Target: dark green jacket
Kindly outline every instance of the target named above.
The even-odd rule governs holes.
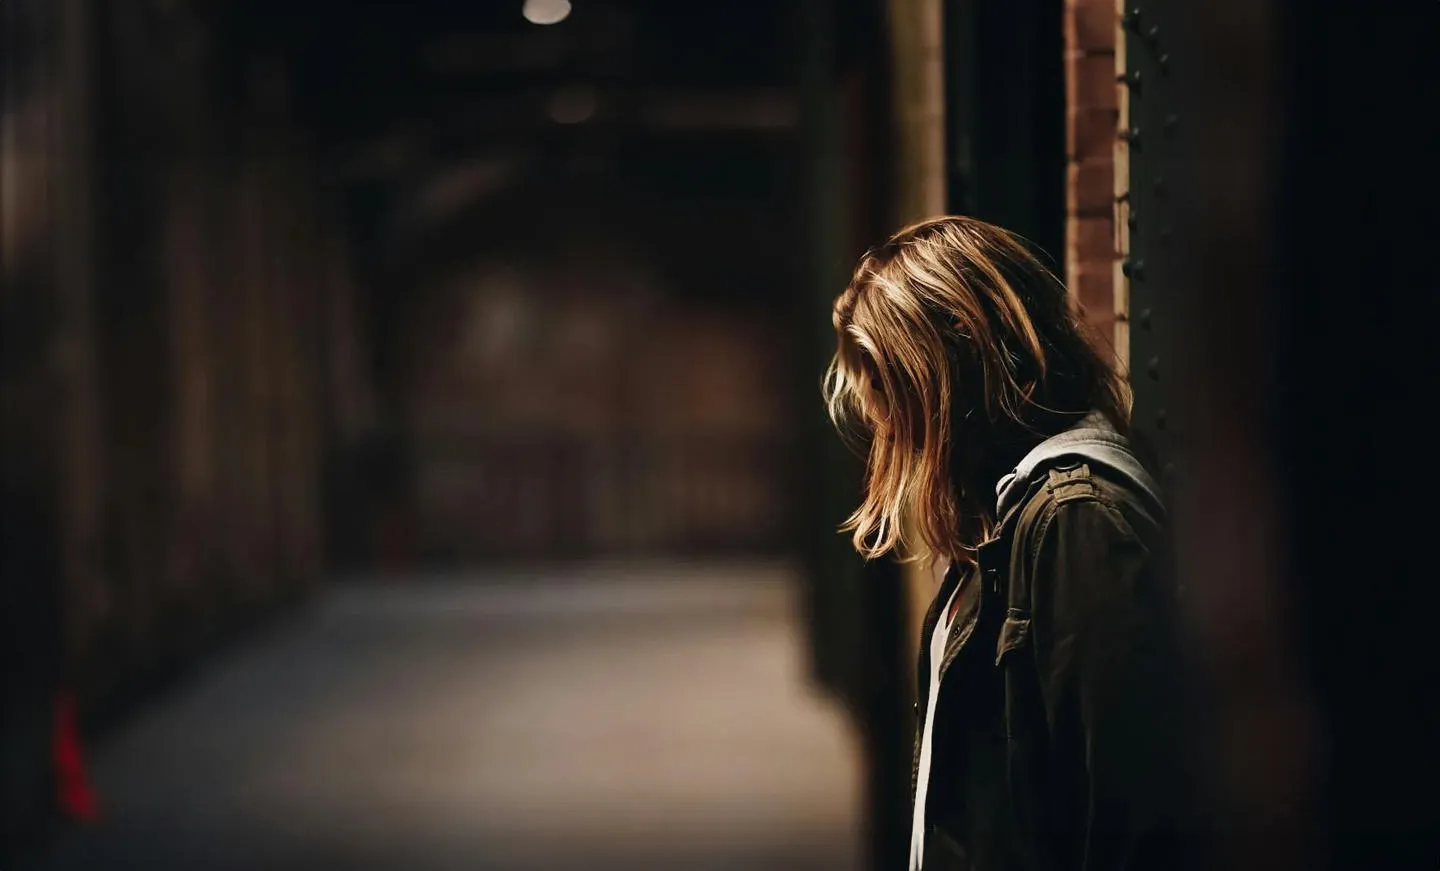
[[[926,814],[924,870],[1178,871],[1186,858],[1191,754],[1185,738],[1185,675],[1179,650],[1164,511],[1150,479],[1081,452],[1044,459],[1018,483],[997,534],[980,547],[977,565],[948,571],[923,625],[918,713],[927,710],[929,683],[929,639],[956,584],[961,584],[956,621],[947,641],[936,711]],[[920,735],[917,727],[911,803],[918,769]]]

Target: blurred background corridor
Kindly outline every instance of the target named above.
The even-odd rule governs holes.
[[[854,505],[861,471],[825,421],[818,382],[834,345],[829,308],[859,254],[903,223],[943,212],[974,214],[1032,239],[1132,376],[1135,427],[1163,460],[1198,661],[1220,869],[1435,868],[1440,859],[1440,754],[1430,513],[1394,510],[1418,478],[1384,430],[1434,391],[1435,222],[1436,3],[1397,3],[1361,13],[1297,0],[724,0],[0,0],[0,865],[5,871],[225,869],[894,869],[907,855],[916,632],[933,580],[912,566],[858,560],[835,530]],[[1381,546],[1354,543],[1382,517]]]
[[[792,4],[620,2],[53,2],[4,3],[5,637],[9,650],[4,716],[4,867],[64,868],[860,868],[865,840],[862,746],[840,698],[818,682],[804,530],[820,490],[799,458],[801,430],[816,423],[822,321],[813,323],[812,250],[799,231],[814,186],[800,66],[806,10]]]

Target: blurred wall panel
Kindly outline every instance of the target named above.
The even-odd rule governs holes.
[[[520,172],[433,235],[404,243],[386,295],[396,313],[374,332],[398,364],[385,402],[396,437],[389,449],[394,481],[384,500],[390,534],[412,546],[405,559],[448,564],[490,559],[565,558],[666,553],[683,555],[778,553],[788,550],[794,495],[783,473],[795,436],[789,393],[792,372],[781,361],[786,342],[775,297],[786,287],[786,245],[778,232],[788,207],[774,189],[677,191],[678,173],[768,173],[789,155],[785,141],[745,150],[689,140],[653,146],[649,161],[613,165],[615,173],[533,178]],[[532,235],[536,227],[565,226],[567,231]]]
[[[1255,108],[1276,108],[1283,125],[1270,140],[1268,185],[1251,187],[1237,177],[1234,191],[1207,200],[1240,212],[1247,188],[1272,194],[1274,294],[1258,333],[1274,388],[1256,414],[1266,424],[1281,496],[1283,558],[1276,590],[1289,607],[1279,609],[1280,638],[1293,641],[1299,687],[1280,701],[1300,696],[1318,715],[1319,798],[1311,829],[1332,869],[1422,868],[1435,865],[1440,852],[1440,671],[1434,627],[1440,604],[1432,546],[1437,514],[1426,495],[1428,439],[1410,423],[1428,418],[1427,405],[1440,376],[1434,336],[1440,288],[1432,251],[1440,228],[1435,205],[1440,196],[1440,132],[1430,116],[1440,101],[1440,68],[1435,61],[1440,5],[1422,2],[1389,4],[1374,9],[1275,0],[1268,18],[1235,3],[1211,25],[1215,43],[1233,44],[1227,33],[1256,19],[1274,39],[1276,61],[1268,78],[1239,76],[1245,68],[1227,67],[1234,94],[1249,93],[1256,78],[1273,88],[1273,97]],[[1270,722],[1251,736],[1256,749],[1289,740],[1285,708],[1272,702]],[[1272,764],[1278,797],[1306,780]],[[1198,121],[1233,116],[1212,102]],[[1219,214],[1213,233],[1236,232]],[[1241,135],[1233,132],[1219,144],[1232,149]]]
[[[888,1],[808,0],[796,9],[801,38],[797,72],[806,135],[804,213],[807,292],[797,305],[794,352],[807,377],[797,382],[797,404],[806,411],[801,430],[805,448],[795,471],[805,511],[801,542],[805,561],[813,669],[820,683],[846,703],[856,728],[864,766],[866,864],[873,868],[900,867],[908,841],[909,714],[913,664],[908,647],[906,588],[900,565],[887,559],[864,563],[837,529],[858,501],[863,466],[841,443],[825,412],[819,380],[836,347],[830,309],[862,251],[894,230],[900,206],[897,187],[914,145],[897,134],[899,88],[894,63],[912,50],[894,26]]]
[[[103,519],[105,469],[100,424],[101,402],[96,337],[92,186],[93,182],[92,79],[93,36],[88,2],[68,0],[57,9],[61,42],[56,126],[57,146],[52,188],[56,222],[53,252],[57,255],[56,289],[64,312],[60,336],[63,409],[60,427],[60,500],[63,507],[60,596],[75,606],[64,608],[63,642],[67,658],[104,608]]]
[[[181,610],[193,621],[199,616],[195,611],[203,589],[201,582],[214,543],[207,534],[214,521],[215,462],[212,387],[215,375],[214,339],[207,310],[209,276],[204,256],[208,246],[206,211],[211,194],[204,168],[189,160],[168,178],[164,195],[167,201],[163,230],[164,270],[170,277],[170,331],[173,363],[168,374],[175,401],[174,495],[176,506],[164,576]]]
[[[1312,868],[1300,826],[1313,794],[1314,731],[1290,647],[1290,614],[1279,589],[1285,572],[1276,463],[1282,458],[1267,434],[1276,386],[1270,352],[1275,334],[1273,251],[1275,206],[1271,172],[1279,110],[1273,89],[1275,35],[1270,4],[1212,4],[1203,15],[1171,0],[1147,0],[1127,8],[1123,45],[1129,79],[1128,129],[1140,132],[1128,147],[1130,229],[1124,283],[1137,318],[1131,334],[1134,433],[1157,453],[1171,497],[1178,579],[1187,591],[1197,657],[1206,678],[1194,703],[1195,720],[1205,726],[1198,767],[1220,800],[1216,816],[1224,851],[1214,868]],[[1228,46],[1222,62],[1212,47],[1222,41]]]
[[[947,185],[946,209],[996,223],[1025,236],[1048,255],[1051,267],[1060,274],[1064,267],[1067,190],[1065,48],[1065,0],[1033,0],[999,4],[968,0],[943,0],[945,86],[943,90]]]
[[[908,223],[944,213],[947,207],[946,184],[945,38],[943,0],[893,0],[889,5],[895,92],[894,101],[897,126],[897,161],[899,178],[895,194],[897,199],[896,212],[901,223]]]
[[[235,457],[243,474],[236,481],[240,503],[240,519],[246,532],[244,571],[239,575],[241,600],[253,605],[263,602],[273,584],[277,567],[277,490],[280,485],[273,474],[276,449],[276,382],[279,376],[272,306],[276,292],[272,283],[279,279],[277,240],[268,224],[271,210],[277,208],[278,192],[272,189],[269,161],[275,158],[264,148],[267,143],[257,130],[250,153],[241,159],[236,235],[235,292],[238,298],[239,368],[244,375],[238,400],[243,411],[242,430],[246,435]]]
[[[359,304],[348,243],[338,219],[336,205],[322,200],[317,218],[322,263],[318,283],[320,309],[318,319],[321,382],[316,389],[324,402],[320,434],[322,456],[321,515],[325,520],[324,552],[334,570],[346,570],[363,559],[366,536],[366,486],[360,475],[363,440],[374,423],[373,384],[367,364],[368,352],[364,314]]]
[[[5,6],[4,172],[5,586],[13,657],[33,664],[24,700],[6,691],[7,749],[15,729],[42,736],[52,695],[73,687],[92,715],[121,710],[149,682],[190,661],[238,625],[299,593],[324,572],[323,460],[362,438],[367,390],[345,237],[315,158],[289,122],[282,69],[239,50],[216,51],[215,19],[190,6],[70,1]],[[224,98],[229,81],[248,82],[239,100]]]
[[[216,577],[211,590],[216,604],[232,605],[240,600],[241,583],[252,570],[251,522],[245,508],[245,486],[253,472],[248,463],[256,434],[250,430],[254,419],[247,384],[252,376],[246,365],[248,344],[245,318],[245,262],[251,255],[244,247],[240,230],[243,187],[239,158],[226,151],[218,153],[212,168],[216,193],[212,206],[210,247],[214,274],[207,296],[208,330],[216,363],[213,387],[215,422],[213,449],[217,462],[215,473],[215,515],[218,525],[210,531],[214,544]]]
[[[165,615],[175,604],[178,581],[168,569],[172,557],[171,531],[178,517],[176,496],[177,416],[173,378],[172,279],[165,264],[165,214],[172,206],[166,170],[185,149],[173,117],[166,124],[166,92],[159,85],[166,63],[178,63],[168,51],[155,51],[146,16],[134,14],[126,3],[93,6],[95,100],[89,109],[94,119],[95,182],[85,197],[93,204],[96,251],[94,296],[103,403],[100,426],[106,454],[104,563],[109,605],[84,650],[81,670],[88,689],[101,696],[154,666],[166,644]]]
[[[0,5],[0,207],[0,239],[0,470],[0,726],[0,860],[8,861],[23,841],[34,838],[50,820],[54,783],[48,760],[53,693],[60,678],[62,621],[59,607],[64,519],[61,480],[61,450],[55,433],[64,431],[66,396],[61,393],[56,351],[65,313],[57,287],[60,272],[57,229],[61,223],[52,191],[60,171],[55,160],[59,137],[63,53],[67,45],[57,4],[29,1]]]
[[[1221,869],[1423,869],[1440,856],[1440,803],[1433,785],[1440,773],[1438,658],[1435,653],[1434,511],[1425,498],[1427,437],[1411,425],[1434,390],[1435,222],[1437,132],[1426,110],[1440,95],[1433,45],[1439,11],[1434,4],[1401,3],[1373,10],[1302,2],[1230,0],[1203,5],[1147,0],[1134,5],[1126,57],[1131,68],[1167,75],[1168,87],[1132,95],[1132,122],[1145,138],[1131,156],[1131,182],[1154,193],[1137,223],[1134,255],[1144,251],[1147,292],[1178,327],[1169,333],[1182,438],[1174,441],[1178,564],[1190,601],[1199,655],[1209,677],[1201,706],[1211,741],[1202,760],[1212,780]]]
[[[496,558],[774,550],[783,546],[786,494],[777,468],[790,439],[781,384],[770,376],[778,369],[779,336],[764,313],[737,312],[732,305],[681,306],[647,294],[642,279],[603,263],[593,269],[528,266],[472,268],[427,293],[448,298],[417,328],[416,355],[405,393],[414,473],[413,494],[421,557],[445,561]]]
[[[893,48],[896,160],[901,169],[895,194],[896,227],[946,213],[956,206],[947,202],[946,150],[952,137],[947,137],[946,50],[954,48],[945,44],[945,3],[941,0],[892,0],[889,7]],[[918,652],[920,626],[935,591],[936,570],[928,564],[913,563],[905,565],[905,583],[908,594],[907,645],[911,652]],[[906,682],[907,695],[913,700],[917,692],[913,679]]]

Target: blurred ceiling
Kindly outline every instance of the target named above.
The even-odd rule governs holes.
[[[784,235],[799,151],[799,107],[796,99],[798,16],[794,0],[388,0],[167,0],[207,11],[215,49],[252,88],[256,59],[276,61],[286,113],[318,148],[328,176],[345,187],[367,245],[388,251],[396,269],[441,268],[448,258],[470,256],[477,244],[539,247],[581,225],[593,235],[638,238],[691,274],[706,252],[775,248]],[[708,267],[691,284],[712,283],[719,294],[755,282]],[[532,17],[570,5],[562,21],[545,25],[527,20],[527,2]]]
[[[527,0],[244,0],[231,8],[226,36],[283,57],[288,73],[292,116],[299,117],[324,150],[357,176],[380,176],[412,169],[417,161],[470,163],[480,157],[524,152],[579,161],[605,159],[631,147],[651,150],[670,142],[678,147],[725,146],[773,137],[795,128],[797,112],[791,94],[794,25],[791,4],[780,0],[728,0],[722,3],[639,0],[528,0],[534,12],[570,11],[559,23],[538,26],[525,18]]]

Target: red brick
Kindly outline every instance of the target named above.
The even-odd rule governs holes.
[[[1116,50],[1119,33],[1118,9],[1115,0],[1065,0],[1064,25],[1066,77],[1067,197],[1067,279],[1088,323],[1108,339],[1115,334],[1115,180],[1115,157],[1119,123],[1120,87],[1116,80]]]
[[[1081,303],[1081,312],[1083,321],[1092,329],[1102,348],[1113,354],[1115,349],[1117,319],[1113,311],[1089,306]]]
[[[1074,214],[1109,217],[1113,214],[1114,194],[1114,165],[1112,159],[1095,158],[1068,164],[1067,169],[1067,187],[1071,191],[1070,208]]]
[[[1113,53],[1087,54],[1069,53],[1066,59],[1067,92],[1069,104],[1076,109],[1118,109],[1118,90],[1120,86],[1116,79],[1116,60]]]
[[[1112,332],[1114,320],[1113,275],[1109,261],[1080,268],[1070,280],[1072,293],[1080,304],[1087,322],[1102,330],[1108,335]]]
[[[1114,51],[1119,33],[1118,13],[1114,0],[1067,0],[1064,12],[1065,24],[1065,41],[1067,50],[1089,52]]]
[[[1082,108],[1067,110],[1067,156],[1072,160],[1113,159],[1114,147],[1118,131],[1118,110]]]
[[[1067,243],[1066,258],[1067,278],[1077,297],[1088,306],[1098,306],[1102,309],[1111,308],[1111,277],[1115,257],[1111,235],[1111,222],[1107,217],[1071,216],[1067,222]]]
[[[1072,224],[1071,241],[1078,259],[1082,265],[1103,261],[1105,270],[1110,269],[1110,262],[1114,256],[1114,250],[1111,218],[1107,216],[1081,216],[1074,219]]]

